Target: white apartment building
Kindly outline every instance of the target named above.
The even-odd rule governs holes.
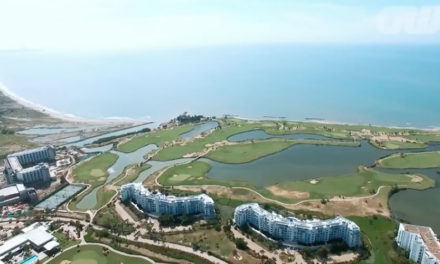
[[[256,203],[249,203],[238,206],[235,210],[234,217],[235,223],[239,226],[248,225],[276,240],[280,240],[284,243],[289,244],[315,245],[320,244],[324,244],[336,240],[341,239],[350,247],[357,247],[361,245],[360,236],[360,228],[353,222],[343,217],[337,217],[333,219],[325,220],[300,220],[293,217],[284,217],[273,212],[269,212],[263,209]]]
[[[121,189],[120,197],[123,202],[132,201],[136,203],[145,213],[157,217],[163,214],[182,215],[186,214],[195,215],[199,215],[205,218],[211,218],[215,217],[214,201],[208,195],[204,194],[183,197],[169,196],[163,194],[157,191],[150,191],[144,187],[141,183],[130,183],[122,186]]]

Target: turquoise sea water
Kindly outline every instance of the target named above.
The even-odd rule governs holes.
[[[440,127],[440,105],[438,101],[440,94],[440,46],[370,46],[366,45],[350,46],[329,45],[325,46],[273,45],[267,46],[214,47],[178,50],[163,50],[92,54],[82,53],[70,54],[39,52],[0,52],[0,81],[17,95],[59,111],[85,117],[101,118],[108,117],[131,117],[157,121],[164,121],[185,111],[209,115],[234,114],[244,117],[259,118],[266,116],[282,116],[291,119],[301,120],[308,117],[322,118],[333,121],[374,124],[424,127]]]

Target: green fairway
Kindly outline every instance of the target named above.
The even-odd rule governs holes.
[[[92,158],[92,159],[85,162],[76,167],[73,172],[73,177],[75,181],[92,185],[92,188],[99,185],[104,183],[108,176],[107,170],[117,161],[118,155],[111,153],[104,153]]]
[[[132,138],[126,142],[118,145],[117,150],[124,152],[132,152],[150,144],[155,144],[161,147],[165,142],[169,142],[178,138],[180,134],[187,132],[193,129],[195,125],[193,124],[188,124],[184,125],[170,129],[161,129],[137,135]]]
[[[349,141],[339,141],[303,139],[294,140],[288,139],[274,138],[272,139],[255,141],[238,144],[222,146],[211,152],[206,155],[207,158],[220,162],[227,163],[243,163],[248,162],[276,153],[296,144],[330,145],[345,146],[359,146],[359,142]]]
[[[341,195],[346,197],[359,196],[363,196],[375,193],[380,186],[397,186],[401,188],[409,188],[421,190],[433,187],[436,183],[430,178],[422,175],[390,174],[381,172],[363,167],[359,167],[357,172],[349,174],[337,176],[320,178],[313,180],[289,181],[264,188],[258,189],[249,182],[234,180],[227,180],[207,178],[206,175],[210,168],[210,164],[200,161],[195,161],[188,164],[184,164],[172,167],[167,170],[158,178],[158,182],[162,185],[166,186],[181,185],[218,185],[230,187],[246,187],[254,190],[266,197],[277,200],[282,202],[291,203],[306,199],[315,199],[330,198]]]
[[[201,151],[205,148],[207,144],[213,144],[213,143],[225,140],[232,135],[246,131],[251,130],[262,125],[262,124],[247,123],[247,122],[240,120],[233,120],[231,121],[221,121],[219,129],[216,129],[214,132],[203,138],[196,139],[183,145],[174,145],[170,147],[163,149],[156,154],[152,159],[159,160],[170,160],[180,158],[187,154]]]
[[[382,264],[405,263],[410,263],[404,256],[398,254],[398,253],[393,247],[394,239],[396,235],[397,228],[397,224],[390,219],[379,216],[377,217],[349,217],[349,219],[355,222],[359,226],[362,233],[366,238],[365,242],[366,242],[368,247],[372,246],[371,255],[370,259],[359,262],[362,264]]]
[[[378,161],[377,164],[379,167],[388,168],[399,168],[403,169],[408,168],[431,168],[440,167],[440,152],[422,152],[418,153],[408,153],[394,154],[384,158]]]
[[[380,172],[360,166],[357,172],[345,175],[321,178],[311,181],[310,180],[286,182],[276,185],[279,190],[306,192],[310,193],[310,198],[314,199],[329,198],[340,195],[349,197],[366,195],[375,193],[380,186],[395,186],[421,190],[434,187],[435,181],[428,177],[421,175],[392,174]],[[275,194],[271,193],[271,197],[279,197]]]
[[[195,161],[190,163],[174,166],[165,171],[158,179],[158,182],[162,185],[166,186],[179,185],[205,185],[209,184],[211,185],[234,186],[238,186],[254,188],[252,184],[240,181],[228,180],[212,179],[205,176],[210,169],[210,165],[208,163],[200,161]]]
[[[393,149],[409,149],[426,148],[427,146],[427,144],[422,142],[409,142],[393,141],[389,141],[377,142],[373,140],[369,142],[371,143],[371,144],[379,148],[395,150]]]
[[[64,252],[48,263],[53,264],[61,264],[65,263],[74,264],[135,264],[140,264],[151,263],[143,259],[136,257],[129,257],[118,254],[108,250],[104,251],[103,247],[97,246],[88,245],[86,246],[82,246],[78,248],[74,248],[70,250]]]

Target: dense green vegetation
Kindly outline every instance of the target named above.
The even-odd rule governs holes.
[[[119,264],[123,263],[138,264],[144,264],[149,262],[143,259],[136,257],[129,257],[121,255],[102,247],[98,246],[87,245],[85,246],[79,246],[78,248],[74,248],[64,252],[48,263],[53,264],[61,264],[64,260],[71,261],[68,263],[75,264],[82,264],[86,263],[101,264]]]
[[[372,254],[370,258],[359,263],[363,264],[380,263],[382,264],[409,263],[411,262],[396,249],[394,240],[396,235],[397,228],[397,224],[390,219],[378,216],[371,217],[348,217],[360,227],[362,233],[365,238],[363,242],[369,247]]]
[[[159,146],[159,147],[163,146],[166,142],[170,142],[173,140],[177,139],[180,134],[187,132],[194,128],[194,124],[188,124],[180,126],[170,129],[163,129],[155,130],[150,132],[137,135],[132,138],[126,142],[118,145],[117,148],[119,151],[126,152],[132,152],[137,150],[147,145],[151,144],[155,144]]]
[[[440,167],[440,152],[421,152],[419,153],[406,153],[394,154],[380,160],[377,163],[378,166],[386,168],[403,168],[401,169],[410,168],[429,168]]]
[[[135,231],[135,229],[133,225],[126,222],[121,219],[121,218],[114,208],[114,206],[108,206],[98,211],[98,212],[95,218],[93,219],[94,223],[100,226],[104,227],[111,232],[116,234],[127,235]]]
[[[128,241],[122,237],[112,235],[106,230],[101,231],[92,229],[90,228],[84,239],[88,242],[101,242],[110,240],[112,247],[118,250],[133,254],[133,250],[128,250],[121,245],[127,245],[128,243],[137,247],[146,249],[159,254],[173,258],[179,260],[186,260],[192,263],[197,264],[205,264],[210,262],[196,255],[191,254],[174,249],[166,247],[153,245],[139,242]]]
[[[57,231],[53,233],[60,245],[61,250],[63,250],[72,246],[75,245],[79,244],[80,242],[79,240],[75,240],[69,239],[69,238],[66,234],[59,231]]]

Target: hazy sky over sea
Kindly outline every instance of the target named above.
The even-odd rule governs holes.
[[[0,50],[34,49],[55,50],[102,51],[160,48],[172,48],[217,45],[235,45],[292,43],[440,43],[440,1],[378,0],[335,0],[331,1],[319,0],[307,0],[293,1],[289,0],[251,1],[223,0],[160,0],[156,1],[136,0],[56,0],[0,0]]]

